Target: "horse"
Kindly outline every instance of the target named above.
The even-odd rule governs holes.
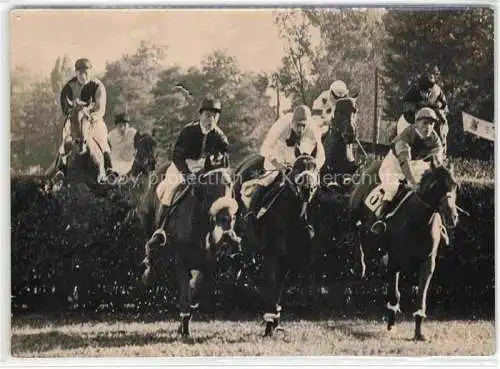
[[[224,154],[222,159],[216,155],[211,155],[206,159],[204,169],[198,174],[195,183],[191,183],[186,186],[180,186],[175,194],[168,219],[161,227],[164,233],[156,231],[146,245],[146,254],[144,262],[147,268],[143,275],[143,283],[149,284],[158,269],[161,249],[164,245],[172,251],[175,261],[175,272],[180,293],[179,303],[180,307],[180,322],[178,333],[185,337],[190,337],[189,323],[193,314],[199,308],[199,298],[202,287],[212,276],[216,263],[217,258],[240,250],[240,239],[234,231],[235,216],[237,211],[238,205],[234,198],[232,173],[230,169],[222,163],[228,163]],[[149,201],[151,205],[149,213],[142,216],[149,216],[144,222],[149,225],[148,229],[152,230],[154,218],[161,204],[156,192],[156,185],[149,190]]]
[[[267,206],[267,211],[249,218],[246,226],[242,225],[241,228],[245,229],[243,249],[246,253],[253,249],[262,254],[265,285],[262,293],[266,304],[264,318],[266,325],[264,336],[271,336],[279,324],[281,307],[280,303],[282,291],[286,277],[291,270],[296,270],[308,253],[309,237],[304,226],[304,222],[307,218],[307,207],[317,188],[319,172],[313,155],[302,154],[296,147],[295,152],[296,160],[293,166],[280,174],[268,188],[258,190],[253,194],[252,203],[263,201]],[[263,159],[253,156],[240,166],[236,174],[237,180],[248,176],[248,171],[256,170]],[[237,189],[237,198],[241,199],[241,195]],[[243,222],[243,218],[239,216],[239,222]]]
[[[331,121],[330,127],[324,138],[326,161],[322,171],[323,176],[327,175],[331,176],[330,181],[336,182],[340,179],[344,179],[346,175],[352,175],[357,168],[354,156],[354,146],[357,136],[357,116],[356,97],[348,97],[337,101],[335,107],[334,115]],[[344,186],[343,182],[338,184]]]
[[[357,101],[358,93],[350,97],[339,99],[335,104],[333,117],[329,125],[329,129],[323,138],[326,158],[325,164],[321,170],[321,178],[320,185],[310,207],[312,221],[317,230],[317,235],[313,241],[313,249],[310,262],[314,263],[316,257],[331,249],[333,243],[344,242],[345,238],[338,237],[345,233],[346,229],[355,229],[351,225],[347,216],[348,202],[352,192],[355,180],[363,167],[364,163],[356,160],[354,154],[354,144],[357,140]],[[317,290],[314,282],[315,276],[313,274],[313,290]],[[352,251],[357,254],[361,251],[356,248]],[[359,259],[359,255],[353,255],[355,259]],[[353,271],[359,269],[357,264]],[[364,276],[363,269],[360,274]]]
[[[105,172],[103,151],[98,142],[91,136],[91,125],[90,110],[93,105],[77,99],[71,102],[68,98],[67,102],[71,108],[68,113],[64,125],[63,132],[65,152],[68,153],[67,158],[67,172],[63,178],[58,177],[54,178],[57,166],[57,162],[44,173],[52,178],[52,185],[53,189],[59,188],[64,181],[67,184],[75,184],[84,183],[95,193],[102,196],[111,186],[98,184],[98,179],[104,176]],[[62,160],[61,156],[57,160]]]
[[[425,337],[422,333],[422,322],[426,315],[427,295],[433,273],[435,269],[438,250],[443,241],[447,242],[446,228],[454,228],[458,222],[458,214],[456,202],[456,195],[458,186],[453,173],[453,166],[448,163],[438,164],[431,159],[429,169],[423,174],[418,191],[405,191],[402,184],[397,201],[398,205],[387,221],[387,230],[381,235],[375,235],[370,232],[371,225],[374,220],[374,212],[381,200],[378,173],[380,162],[374,162],[366,171],[367,175],[355,190],[350,202],[352,219],[357,225],[360,247],[383,245],[387,253],[387,276],[389,284],[387,296],[387,328],[389,332],[395,324],[396,313],[399,312],[400,293],[398,284],[401,271],[411,270],[414,266],[419,266],[418,309],[414,312],[415,324],[414,339],[424,341]]]

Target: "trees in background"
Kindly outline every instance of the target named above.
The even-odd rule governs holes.
[[[115,114],[122,112],[127,112],[134,126],[142,130],[151,130],[153,123],[148,113],[148,108],[153,98],[152,90],[158,79],[159,72],[162,70],[162,63],[166,57],[167,48],[162,45],[157,45],[150,42],[142,41],[135,53],[123,55],[119,60],[107,63],[105,72],[101,80],[107,88],[107,103],[105,119],[109,127],[113,125]]]
[[[198,117],[198,108],[202,98],[206,95],[210,94],[220,99],[222,104],[222,111],[220,121],[220,126],[227,135],[230,142],[231,159],[235,162],[242,160],[245,155],[258,149],[259,144],[268,128],[274,119],[274,111],[270,104],[270,97],[266,95],[269,82],[266,76],[245,72],[241,70],[235,58],[231,57],[225,51],[217,50],[202,60],[201,68],[193,67],[184,72],[179,66],[169,68],[160,73],[159,79],[152,92],[154,97],[150,110],[154,123],[155,134],[162,148],[161,154],[165,160],[169,160],[171,155],[174,143],[184,125]],[[175,86],[180,84],[184,87],[181,89]],[[190,95],[183,90],[189,91]]]
[[[127,110],[135,126],[142,130],[155,130],[163,160],[169,160],[175,140],[184,125],[198,116],[198,105],[205,94],[210,93],[221,99],[223,106],[220,125],[230,138],[233,161],[238,161],[248,154],[257,150],[265,134],[277,116],[267,93],[270,87],[277,86],[294,104],[305,103],[310,106],[313,100],[336,79],[343,79],[351,90],[360,90],[358,101],[360,138],[371,139],[375,90],[375,68],[381,69],[381,103],[389,120],[396,120],[402,109],[401,98],[408,87],[408,83],[424,70],[438,65],[451,113],[451,154],[489,158],[492,154],[492,143],[474,139],[462,132],[460,112],[465,111],[492,122],[494,114],[494,84],[493,10],[487,8],[435,11],[416,11],[409,8],[386,11],[382,9],[330,9],[279,11],[273,13],[275,23],[285,41],[286,48],[281,67],[271,76],[242,71],[236,59],[223,50],[216,50],[205,58],[199,67],[165,66],[167,47],[142,41],[135,53],[124,55],[118,60],[107,63],[102,80],[106,84],[108,98],[106,122],[112,126],[115,113]],[[23,168],[39,164],[46,168],[52,161],[60,138],[62,119],[57,99],[62,86],[73,74],[72,62],[66,57],[57,57],[51,75],[39,82],[20,67],[13,68],[11,75],[11,164],[13,168]]]
[[[378,9],[355,10],[351,9],[320,9],[316,10],[302,10],[291,13],[278,13],[276,20],[283,38],[289,46],[280,69],[280,81],[286,95],[291,97],[292,101],[312,105],[312,101],[323,91],[327,89],[334,80],[339,79],[345,81],[351,91],[361,91],[358,101],[359,111],[359,129],[361,138],[371,138],[371,132],[375,91],[375,69],[381,65],[383,44],[385,37],[385,30],[382,23],[382,11]]]
[[[387,100],[386,111],[394,119],[400,114],[401,108],[400,98],[408,87],[408,81],[424,71],[436,65],[440,69],[442,81],[450,107],[450,151],[456,155],[489,157],[492,153],[492,143],[482,140],[476,140],[463,133],[461,121],[461,112],[465,111],[484,119],[493,121],[494,113],[494,78],[493,9],[485,8],[472,8],[463,10],[423,11],[390,10],[382,18],[388,34],[388,39],[384,57],[385,77],[383,82]]]

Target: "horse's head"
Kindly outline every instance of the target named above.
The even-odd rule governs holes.
[[[222,167],[217,169],[212,169],[206,172],[199,177],[199,182],[195,191],[203,203],[203,212],[208,215],[208,227],[205,239],[207,249],[217,250],[224,246],[228,250],[235,248],[240,249],[240,239],[235,233],[234,228],[238,206],[237,202],[234,198],[233,181],[231,171],[227,168]]]
[[[332,121],[332,133],[340,135],[346,145],[354,143],[356,137],[357,119],[357,115],[356,98],[350,97],[344,98],[338,100],[335,105],[334,115]]]
[[[458,185],[453,172],[453,165],[450,163],[437,164],[434,158],[431,162],[431,168],[424,174],[420,183],[419,195],[430,207],[437,210],[441,215],[446,226],[449,227],[455,227],[458,222],[458,212],[456,202]]]
[[[91,128],[90,117],[90,108],[89,104],[78,99],[71,101],[68,98],[67,101],[71,109],[69,115],[70,126],[72,141],[72,146],[77,154],[81,155],[87,153],[87,144],[86,140],[89,134]]]
[[[319,182],[319,170],[315,158],[317,151],[316,147],[311,154],[312,155],[301,153],[299,149],[296,146],[295,151],[296,159],[289,176],[293,183],[296,187],[303,201],[309,202],[318,188]]]
[[[131,174],[136,176],[142,173],[145,174],[149,173],[155,170],[156,164],[156,155],[155,157],[156,142],[151,134],[145,133],[140,134],[138,131],[134,137],[134,148],[136,149],[136,153],[134,158],[134,162],[131,169]]]

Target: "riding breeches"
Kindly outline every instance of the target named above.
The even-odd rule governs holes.
[[[241,189],[241,198],[248,210],[252,197],[258,187],[266,187],[270,185],[275,180],[279,173],[279,172],[269,160],[265,158],[263,167],[265,171],[263,175],[257,178],[251,179],[243,183]]]
[[[180,184],[184,183],[184,177],[174,163],[171,163],[167,170],[163,179],[158,185],[156,189],[156,193],[162,204],[165,205],[170,206],[171,204],[176,190]],[[191,172],[196,173],[200,171],[203,167],[204,162],[204,158],[197,160],[193,160],[187,159],[186,163],[191,171]]]
[[[391,201],[397,193],[400,183],[400,181],[405,179],[405,175],[404,175],[398,160],[391,150],[384,159],[380,167],[379,172],[380,179],[385,192],[384,200]],[[430,168],[430,163],[425,162],[422,160],[414,160],[410,162],[410,169],[418,184],[419,183],[425,171]]]
[[[99,146],[103,153],[110,153],[111,151],[108,141],[108,130],[106,125],[103,119],[100,119],[90,123],[90,128],[87,132],[83,132],[84,139],[87,141],[93,139],[97,142]],[[67,155],[71,149],[72,140],[71,133],[71,124],[69,120],[66,120],[63,128],[62,135],[62,144],[60,145],[59,152],[62,155]]]

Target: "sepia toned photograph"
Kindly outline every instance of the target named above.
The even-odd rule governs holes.
[[[220,8],[13,8],[9,13],[10,106],[11,358],[175,357],[364,357],[495,356],[495,121],[494,6],[407,6],[392,7]]]

